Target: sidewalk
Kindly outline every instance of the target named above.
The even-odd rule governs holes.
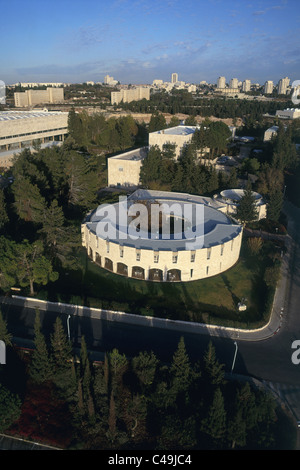
[[[271,315],[268,324],[256,330],[250,329],[246,330],[242,329],[197,323],[136,315],[118,311],[107,310],[63,303],[52,302],[31,298],[13,295],[12,297],[1,297],[0,303],[4,303],[19,306],[31,308],[38,308],[41,310],[48,310],[69,315],[82,316],[109,321],[123,322],[123,323],[164,329],[196,334],[208,334],[208,335],[247,341],[258,341],[266,339],[277,333],[281,327],[284,313],[285,301],[289,278],[289,269],[294,250],[294,240],[288,235],[286,239],[287,250],[282,259],[281,274],[275,294]]]

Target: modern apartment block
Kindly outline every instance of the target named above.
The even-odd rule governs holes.
[[[112,92],[111,95],[111,104],[118,104],[122,101],[125,102],[138,101],[144,99],[149,100],[150,98],[150,87],[135,87],[137,88],[127,89],[123,89],[117,92]]]
[[[171,83],[175,83],[178,82],[178,74],[176,73],[172,73],[171,79]]]
[[[273,86],[273,81],[269,80],[265,82],[264,89],[264,93],[267,94],[271,94],[273,91],[274,84]]]
[[[237,78],[233,78],[230,80],[229,87],[229,88],[233,89],[237,89],[238,87],[238,80]]]
[[[220,78],[219,76],[217,83],[217,87],[218,89],[222,89],[225,88],[226,84],[226,80],[225,77],[221,76]]]
[[[119,82],[112,77],[113,76],[106,75],[104,78],[104,84],[112,86],[116,85]]]
[[[245,79],[242,83],[242,90],[243,92],[247,92],[250,91],[251,87],[251,81],[249,79]]]
[[[15,92],[14,95],[15,107],[29,107],[41,104],[59,103],[64,101],[64,88],[57,88],[49,87],[45,90],[37,90],[31,89],[24,92]]]
[[[287,89],[289,85],[290,81],[291,80],[287,77],[280,79],[278,83],[278,94],[284,94],[284,96],[287,92]]]

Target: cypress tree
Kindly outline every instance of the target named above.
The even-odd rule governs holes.
[[[40,312],[36,308],[36,312],[34,328],[35,336],[34,340],[35,346],[29,371],[31,379],[35,382],[40,384],[47,381],[51,380],[53,376],[53,371],[51,366],[50,359],[44,335],[41,332]]]
[[[61,318],[57,317],[55,322],[53,335],[51,336],[52,354],[52,358],[54,370],[54,382],[63,396],[67,399],[72,398],[77,388],[76,379],[74,373],[72,351],[72,347],[70,342],[67,338],[64,330]]]

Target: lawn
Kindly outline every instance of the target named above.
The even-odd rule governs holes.
[[[201,322],[244,327],[256,327],[264,323],[263,316],[265,311],[267,299],[267,290],[263,278],[265,268],[269,260],[270,242],[264,242],[268,247],[263,249],[259,256],[251,256],[244,240],[239,261],[235,266],[220,275],[205,279],[184,283],[160,283],[131,279],[114,274],[99,267],[90,261],[86,255],[85,250],[81,250],[80,255],[81,270],[66,272],[61,273],[59,281],[48,286],[47,293],[40,292],[39,297],[55,301],[61,301],[101,308],[123,311],[130,313],[180,320]],[[239,313],[236,305],[244,298],[248,309]]]

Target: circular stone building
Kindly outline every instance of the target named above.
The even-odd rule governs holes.
[[[233,221],[223,212],[225,208],[210,198],[179,193],[143,190],[137,190],[131,196],[114,204],[102,205],[88,215],[82,225],[82,244],[86,247],[88,255],[99,266],[117,274],[137,279],[156,281],[191,281],[218,275],[233,266],[239,259],[243,227]],[[155,219],[153,209],[159,207],[159,217]],[[163,227],[169,227],[166,232]]]

